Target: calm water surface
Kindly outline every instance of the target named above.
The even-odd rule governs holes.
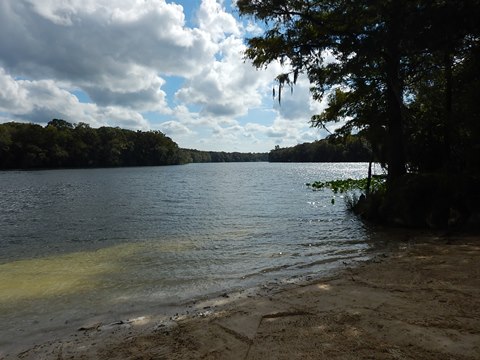
[[[0,172],[0,317],[4,330],[0,332],[0,347],[8,344],[9,335],[17,335],[45,327],[45,319],[49,319],[52,328],[91,317],[106,315],[116,320],[127,314],[153,306],[178,304],[194,297],[257,286],[274,281],[286,281],[328,271],[347,259],[364,257],[369,248],[368,232],[360,222],[346,211],[343,200],[338,197],[332,206],[330,191],[313,192],[304,183],[320,180],[365,177],[368,164],[308,164],[228,163],[223,164],[191,164],[186,166],[21,172]]]

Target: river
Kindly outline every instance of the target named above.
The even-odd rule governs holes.
[[[311,181],[366,177],[368,164],[362,163],[217,163],[158,167],[0,172],[0,319],[2,326],[0,333],[0,348],[11,344],[12,339],[43,331],[57,331],[68,324],[77,324],[87,318],[109,318],[114,320],[155,307],[179,304],[194,298],[259,286],[272,282],[280,283],[325,274],[348,260],[365,258],[370,248],[369,232],[361,222],[347,211],[341,197],[337,196],[333,204],[331,191],[313,191],[304,185]]]

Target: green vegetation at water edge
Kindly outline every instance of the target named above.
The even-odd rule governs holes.
[[[367,188],[368,184],[368,178],[356,179],[347,179],[341,179],[329,181],[316,181],[312,183],[305,184],[315,190],[321,190],[327,188],[332,190],[335,194],[339,193],[343,194],[349,191],[353,191],[357,190],[365,192]],[[370,191],[381,191],[384,187],[386,178],[382,175],[373,175],[371,179],[370,185]]]

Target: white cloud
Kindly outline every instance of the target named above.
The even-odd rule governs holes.
[[[0,68],[0,111],[12,115],[7,119],[28,121],[36,123],[45,123],[54,118],[62,118],[75,123],[84,122],[96,126],[110,125],[138,129],[148,129],[148,124],[140,113],[115,106],[100,107],[95,104],[81,103],[76,96],[66,90],[61,88],[52,80],[16,80]]]
[[[302,120],[305,124],[310,120],[311,116],[320,113],[325,108],[326,102],[318,102],[313,100],[310,94],[310,84],[307,77],[304,75],[299,75],[296,83],[292,88],[287,85],[281,90],[281,102],[278,101],[279,92],[278,88],[278,84],[275,84],[275,88],[276,98],[274,103],[274,107],[278,112],[280,117],[282,118],[294,120]]]
[[[10,110],[18,109],[24,106],[29,106],[25,103],[28,95],[27,90],[19,85],[13,78],[6,74],[4,69],[0,67],[0,111],[7,112],[12,111]]]
[[[258,36],[262,34],[263,33],[263,29],[252,21],[248,21],[246,26],[244,28],[246,33],[252,36]]]
[[[322,105],[311,100],[306,79],[300,79],[291,96],[285,88],[280,108],[271,98],[274,77],[282,70],[279,64],[273,64],[266,69],[257,70],[242,58],[245,47],[243,37],[259,34],[262,29],[250,21],[242,23],[226,11],[223,0],[202,0],[199,7],[192,12],[196,17],[190,24],[186,22],[184,8],[180,5],[162,0],[28,0],[0,1],[0,121],[11,120],[44,123],[55,117],[72,122],[86,122],[93,126],[111,125],[139,129],[159,128],[182,146],[216,150],[260,151],[269,149],[278,143],[292,145],[318,135],[318,130],[307,128],[310,116],[321,111]],[[268,120],[258,121],[248,118],[253,109],[268,109]],[[84,104],[74,95],[74,91],[85,92],[92,101]],[[143,115],[157,113],[162,120],[148,122]],[[174,87],[169,82],[172,77],[185,79]],[[188,6],[192,6],[192,1],[178,0]]]
[[[168,122],[164,122],[159,125],[159,129],[170,136],[183,135],[190,135],[193,133],[188,127],[181,123],[177,121],[166,121]]]
[[[226,12],[222,5],[223,5],[223,0],[218,3],[214,0],[203,0],[197,13],[197,17],[200,30],[207,32],[212,37],[213,41],[217,42],[232,34],[238,37],[241,33],[239,26],[240,26],[232,15]]]
[[[201,106],[203,115],[220,119],[227,117],[237,117],[245,115],[250,108],[261,106],[265,91],[270,92],[270,85],[275,73],[273,69],[269,71],[257,71],[250,63],[243,60],[242,55],[245,47],[241,39],[231,36],[222,41],[219,46],[222,56],[220,60],[213,61],[210,67],[206,68],[200,73],[192,77],[182,89],[177,92],[176,96],[181,101],[194,103]]]
[[[90,97],[101,104],[106,102],[110,105],[121,104],[142,110],[147,106],[158,108],[163,96],[159,89],[163,82],[158,73],[186,76],[200,72],[199,64],[206,64],[211,60],[217,49],[204,32],[185,27],[183,10],[181,6],[160,1],[90,1],[85,4],[81,1],[30,1],[21,0],[13,2],[4,1],[0,5],[0,43],[2,47],[1,64],[13,73],[34,79],[52,78],[73,83],[89,92]]]

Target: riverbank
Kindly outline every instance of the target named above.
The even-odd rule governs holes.
[[[480,359],[480,239],[476,237],[447,238],[411,237],[392,250],[365,262],[354,265],[346,264],[345,269],[327,278],[314,280],[306,284],[269,288],[256,293],[226,294],[215,299],[189,304],[183,313],[166,318],[152,315],[107,324],[99,323],[85,324],[73,334],[32,347],[17,354],[0,354],[7,358],[36,359],[301,359]]]

